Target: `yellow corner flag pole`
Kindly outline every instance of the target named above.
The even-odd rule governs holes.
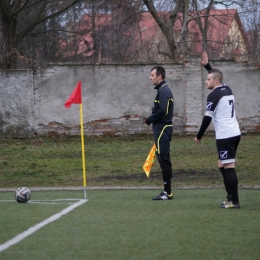
[[[85,162],[84,143],[84,137],[83,118],[82,99],[82,86],[81,81],[78,81],[78,83],[73,91],[67,100],[64,105],[65,105],[66,108],[71,108],[69,107],[73,104],[79,104],[80,106],[80,121],[81,135],[82,153],[82,161],[83,177],[84,195],[85,200],[86,198],[86,171]]]
[[[86,172],[85,157],[84,140],[84,135],[83,118],[83,112],[82,103],[78,105],[80,105],[80,119],[81,135],[82,152],[82,161],[83,177],[84,194],[84,195],[85,200],[87,196],[86,193],[86,183],[87,185],[86,178]]]

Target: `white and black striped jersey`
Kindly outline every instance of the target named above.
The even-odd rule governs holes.
[[[205,115],[211,117],[215,127],[216,139],[223,139],[232,137],[237,136],[241,134],[238,123],[236,119],[235,106],[235,99],[233,95],[232,91],[226,84],[221,86],[217,87],[208,95],[207,100],[207,105]]]

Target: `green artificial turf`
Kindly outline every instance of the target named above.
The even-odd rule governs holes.
[[[219,206],[225,196],[224,189],[174,189],[174,199],[170,201],[152,201],[152,197],[161,191],[159,190],[87,190],[88,201],[54,222],[50,223],[17,244],[12,246],[0,253],[0,260],[13,259],[25,259],[29,260],[42,259],[137,259],[212,259],[231,260],[260,259],[260,212],[259,207],[260,191],[247,189],[239,190],[241,209],[223,209]],[[13,200],[13,193],[3,191],[0,195],[1,228],[0,239],[0,245],[38,223],[68,207],[70,204],[37,204],[33,203],[21,204],[14,202],[1,202],[5,200]],[[83,199],[83,191],[44,191],[38,192],[34,191],[32,195],[32,202],[38,200],[77,199]]]

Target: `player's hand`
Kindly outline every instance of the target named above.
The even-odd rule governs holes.
[[[200,144],[201,140],[200,140],[195,137],[195,142],[198,144]]]
[[[208,56],[206,52],[203,52],[201,57],[201,61],[200,61],[203,66],[207,65],[208,63]]]

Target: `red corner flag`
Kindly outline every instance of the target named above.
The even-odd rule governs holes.
[[[82,94],[81,85],[81,81],[78,81],[78,83],[74,90],[67,100],[64,105],[65,105],[66,108],[70,108],[71,104],[81,104],[82,102]]]

